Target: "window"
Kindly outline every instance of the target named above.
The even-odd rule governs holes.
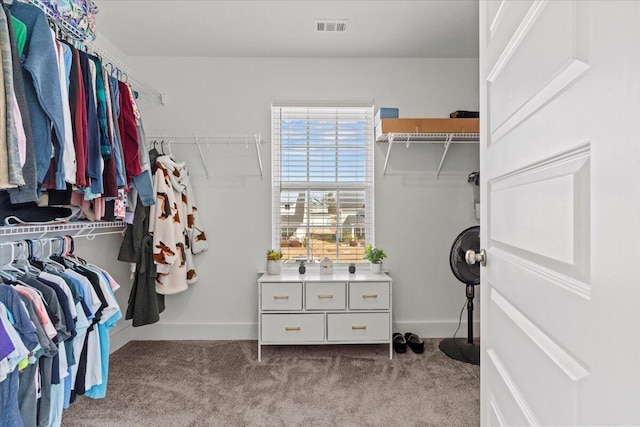
[[[364,262],[364,246],[373,241],[373,146],[372,125],[373,107],[344,107],[316,106],[306,107],[273,105],[272,110],[272,166],[273,246],[282,249],[284,263],[293,263],[301,260],[317,262],[326,256],[338,263]]]

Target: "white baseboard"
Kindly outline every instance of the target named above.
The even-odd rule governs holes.
[[[133,328],[130,324],[111,335],[111,353],[132,340],[257,340],[257,323],[246,322],[248,323],[162,323]],[[414,322],[406,321],[393,323],[393,332],[413,332],[424,338],[443,338],[452,337],[457,327],[457,322],[435,321]],[[467,324],[463,321],[456,336],[462,338],[467,337]],[[480,330],[480,322],[474,322],[474,336],[478,338]]]
[[[131,336],[131,340],[257,340],[257,323],[170,323],[172,324],[157,323],[155,324],[136,328],[132,328]]]

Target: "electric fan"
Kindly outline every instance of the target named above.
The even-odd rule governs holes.
[[[460,233],[455,239],[450,252],[450,266],[452,271],[456,278],[466,285],[467,308],[468,314],[468,339],[458,338],[448,338],[441,341],[439,345],[440,350],[450,357],[456,360],[477,365],[480,363],[480,344],[473,341],[473,311],[474,287],[480,284],[480,264],[475,262],[468,264],[466,259],[467,255],[467,251],[471,250],[476,253],[480,252],[480,226],[474,226],[468,228]]]

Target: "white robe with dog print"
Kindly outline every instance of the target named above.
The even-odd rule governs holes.
[[[169,156],[158,157],[156,164],[156,171],[154,175],[154,189],[156,196],[156,203],[150,207],[150,216],[149,231],[153,236],[153,258],[157,268],[156,287],[156,292],[160,294],[173,294],[185,291],[189,284],[196,283],[197,277],[193,262],[193,255],[208,249],[208,243],[198,214],[189,180],[189,174],[185,163],[178,163]]]

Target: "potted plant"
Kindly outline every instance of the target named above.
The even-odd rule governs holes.
[[[272,249],[266,251],[267,257],[267,274],[276,275],[280,274],[281,270],[281,263],[282,253],[278,250]]]
[[[386,253],[381,249],[372,247],[371,243],[365,247],[365,257],[371,264],[371,269],[372,273],[381,273],[382,268],[382,259],[387,257]]]
[[[303,260],[299,261],[299,266],[298,268],[299,274],[304,274],[306,273],[306,269],[305,262],[306,261]]]
[[[350,263],[348,267],[348,272],[352,274],[354,274],[356,271],[356,264],[354,263]]]

